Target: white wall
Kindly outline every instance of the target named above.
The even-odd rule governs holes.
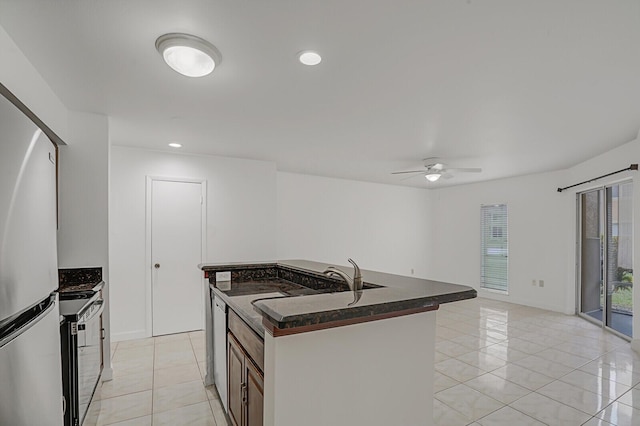
[[[433,196],[433,242],[437,249],[433,250],[433,267],[430,276],[435,279],[471,286],[479,290],[480,266],[480,205],[507,203],[509,226],[509,297],[500,299],[558,311],[566,311],[567,261],[565,239],[569,206],[565,196],[555,191],[563,180],[564,172],[553,172],[446,188],[435,190]],[[545,287],[531,286],[532,280],[544,280]],[[480,296],[496,297],[494,293],[479,291]]]
[[[61,138],[66,141],[68,136],[67,127],[67,109],[57,96],[18,48],[4,29],[0,26],[0,82],[4,85]]]
[[[509,211],[509,296],[503,297],[481,290],[480,295],[567,313],[574,313],[576,305],[576,193],[628,178],[634,179],[634,263],[638,269],[640,263],[639,248],[640,206],[640,177],[638,172],[626,172],[560,193],[556,189],[628,167],[630,163],[640,161],[640,140],[635,140],[567,170],[492,181],[437,190],[432,194],[433,210],[433,240],[437,250],[433,251],[431,278],[469,285],[479,290],[480,258],[480,204],[507,203]],[[634,330],[640,330],[640,292],[634,292]],[[546,287],[531,286],[531,281],[543,279]]]
[[[69,112],[69,131],[68,146],[59,147],[59,214],[58,255],[60,267],[108,266],[108,201],[109,143],[108,120],[106,116],[87,113]]]
[[[103,380],[111,379],[110,352],[110,293],[108,214],[109,194],[109,156],[110,146],[107,116],[88,113],[69,112],[67,146],[59,147],[59,205],[58,260],[59,267],[103,267],[103,279],[107,284],[103,293],[105,304],[103,316],[103,325],[105,329],[104,353],[105,365]]]
[[[432,250],[430,235],[430,198],[428,190],[290,173],[278,172],[277,177],[278,203],[277,228],[278,259],[305,259],[348,266],[347,258],[353,258],[361,268],[403,275],[412,275],[412,268],[416,277],[431,277],[430,262]]]
[[[147,325],[148,285],[145,280],[148,265],[145,249],[146,216],[145,203],[146,176],[197,178],[207,180],[207,251],[205,257],[207,262],[270,260],[276,259],[276,172],[275,163],[200,155],[196,156],[112,146],[110,221],[110,260],[112,316],[112,337],[119,340],[150,336],[152,332]]]
[[[250,260],[300,258],[344,265],[351,256],[364,268],[406,275],[424,277],[479,287],[480,204],[507,203],[509,207],[510,244],[510,293],[506,298],[480,290],[480,295],[567,313],[574,313],[576,300],[575,273],[575,191],[557,193],[557,188],[625,167],[638,156],[638,140],[571,169],[447,188],[432,191],[275,171],[274,164],[225,158],[183,155],[114,147],[112,175],[111,236],[113,305],[115,309],[113,331],[117,339],[150,335],[145,325],[146,312],[139,307],[145,304],[144,199],[144,177],[148,175],[205,178],[209,185],[209,209],[208,260],[217,262]],[[545,287],[531,286],[532,280],[544,280]],[[640,222],[635,208],[635,227]],[[636,181],[636,201],[640,186]],[[640,265],[636,249],[635,262]]]

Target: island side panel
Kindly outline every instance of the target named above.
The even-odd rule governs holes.
[[[265,336],[264,426],[324,426],[332,424],[348,424],[373,426],[404,425],[433,425],[433,393],[436,310],[417,314],[275,338],[267,332]]]
[[[213,321],[213,310],[212,312],[213,294],[208,284],[205,287],[206,291],[205,306],[205,326],[204,330],[205,334],[205,352],[206,372],[204,381],[205,387],[214,384],[214,370],[213,366],[214,348]]]

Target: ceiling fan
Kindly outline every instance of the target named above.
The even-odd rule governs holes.
[[[392,172],[391,174],[423,174],[425,178],[431,182],[435,182],[441,177],[448,178],[452,178],[453,176],[452,172],[461,172],[478,173],[483,170],[480,168],[453,168],[447,167],[444,163],[440,162],[440,158],[436,157],[432,157],[423,159],[424,165],[424,169],[420,170],[412,170]]]

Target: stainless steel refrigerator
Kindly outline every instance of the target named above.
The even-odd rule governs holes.
[[[60,353],[59,312],[55,291],[58,286],[56,228],[56,165],[55,146],[24,113],[0,94],[0,425],[63,425],[63,403]]]

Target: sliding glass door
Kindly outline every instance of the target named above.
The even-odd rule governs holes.
[[[632,337],[632,298],[633,276],[632,253],[632,182],[625,182],[578,194],[579,214],[579,272],[580,314],[628,337]]]

